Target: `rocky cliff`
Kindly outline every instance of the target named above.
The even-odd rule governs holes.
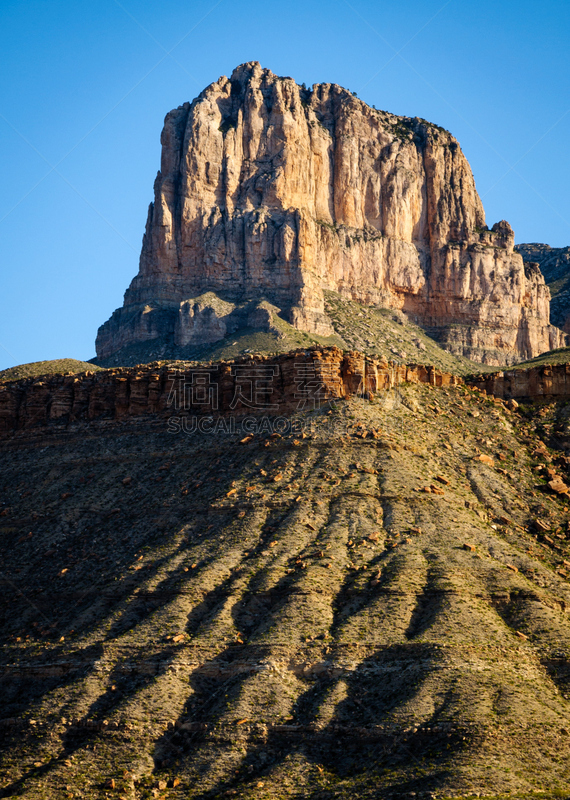
[[[401,365],[367,357],[364,353],[342,351],[335,347],[294,351],[275,357],[252,356],[216,364],[154,365],[73,374],[32,377],[0,384],[0,434],[48,425],[62,427],[88,421],[123,420],[152,416],[158,419],[170,419],[175,427],[189,427],[183,420],[200,415],[211,419],[225,416],[242,417],[284,414],[317,408],[326,402],[357,396],[371,397],[405,383],[423,383],[438,387],[460,385],[463,379],[431,366]]]
[[[125,302],[99,330],[96,351],[102,360],[139,342],[162,340],[168,350],[223,338],[242,326],[260,324],[260,301],[270,302],[294,327],[321,335],[333,334],[331,321],[325,312],[323,290],[331,290],[350,300],[402,310],[453,352],[490,364],[512,363],[563,344],[562,334],[549,325],[549,293],[538,268],[524,268],[522,257],[514,252],[514,233],[504,220],[488,229],[470,168],[456,140],[446,131],[419,118],[404,118],[371,108],[348,91],[334,84],[318,84],[308,90],[251,62],[211,84],[191,103],[186,103],[167,115],[162,136],[162,159],[144,236],[139,271],[125,295]]]
[[[550,316],[551,323],[563,329],[566,333],[570,333],[570,247],[560,248],[553,248],[546,244],[536,243],[526,243],[515,246],[515,250],[520,253],[525,262],[533,262],[538,264],[551,293]]]
[[[31,377],[0,383],[0,436],[31,429],[74,429],[78,424],[134,421],[146,419],[168,422],[170,432],[187,432],[199,417],[205,420],[203,432],[216,429],[224,418],[233,418],[239,427],[256,417],[284,420],[282,416],[318,409],[328,403],[358,397],[373,400],[407,384],[426,384],[433,387],[470,386],[494,397],[496,402],[513,399],[558,401],[570,399],[570,363],[548,364],[471,376],[463,378],[432,366],[388,362],[356,351],[344,352],[336,347],[314,347],[273,356],[250,356],[222,362],[165,364],[158,362],[135,367]]]

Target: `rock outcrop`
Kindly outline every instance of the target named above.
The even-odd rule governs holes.
[[[168,113],[162,135],[162,159],[144,236],[139,272],[125,294],[125,302],[99,330],[96,353],[104,359],[130,345],[161,338],[178,345],[226,336],[228,311],[224,304],[270,302],[297,328],[325,336],[333,332],[324,308],[323,291],[327,289],[359,302],[402,310],[453,352],[489,364],[506,364],[533,356],[564,343],[564,336],[549,324],[549,293],[538,268],[524,268],[521,256],[514,252],[514,233],[504,220],[488,229],[471,170],[456,140],[446,131],[419,118],[404,118],[371,108],[348,91],[334,84],[318,84],[308,90],[251,62],[211,84],[193,101]],[[199,299],[210,291],[218,297],[209,305]]]
[[[570,247],[560,248],[553,248],[546,244],[536,243],[526,243],[515,246],[515,250],[520,253],[525,262],[532,262],[538,264],[551,293],[550,314],[550,322],[570,334]]]
[[[501,399],[508,399],[553,400],[565,398],[570,398],[570,364],[562,364],[542,365],[525,369],[514,369],[477,376],[470,380],[470,384],[489,394]]]
[[[406,382],[442,386],[459,385],[463,379],[430,366],[416,365],[397,365],[356,352],[347,353],[335,347],[295,351],[276,357],[252,356],[221,363],[185,365],[181,367],[152,365],[74,374],[29,378],[0,385],[0,434],[48,425],[60,426],[94,420],[122,420],[152,415],[169,419],[200,415],[205,417],[286,414],[318,407],[327,401],[355,396],[372,396]]]
[[[433,366],[397,364],[356,352],[344,352],[336,347],[314,347],[272,357],[259,355],[215,363],[168,365],[157,363],[135,367],[26,378],[0,384],[0,435],[47,426],[59,428],[83,422],[145,418],[177,420],[178,429],[185,418],[205,417],[210,420],[227,417],[276,416],[315,409],[330,401],[359,397],[371,398],[405,384],[427,384],[434,387],[446,387],[466,384],[500,399],[557,400],[570,398],[570,364],[556,364],[489,373],[462,378]]]

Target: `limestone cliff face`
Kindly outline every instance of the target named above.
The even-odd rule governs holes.
[[[193,341],[198,335],[224,336],[215,308],[209,316],[194,300],[212,291],[224,302],[270,301],[294,326],[320,335],[333,332],[324,310],[323,289],[328,289],[354,300],[403,310],[454,352],[487,363],[511,363],[563,344],[562,333],[549,325],[549,292],[539,271],[523,267],[522,257],[514,252],[514,234],[506,221],[488,229],[469,165],[456,141],[448,132],[417,118],[403,118],[373,109],[339,86],[324,83],[305,90],[289,78],[280,78],[254,62],[237,67],[230,79],[222,77],[192,101],[167,114],[162,135],[162,161],[146,226],[139,271],[125,295],[125,303],[98,332],[97,353],[105,358],[127,345],[167,335],[179,343]]]
[[[558,326],[567,333],[570,333],[570,247],[554,248],[546,244],[534,243],[526,243],[515,246],[516,251],[523,257],[524,261],[537,263],[551,292],[550,317],[552,324]]]

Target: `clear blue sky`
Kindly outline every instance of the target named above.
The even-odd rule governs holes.
[[[426,118],[450,130],[458,138],[472,166],[490,225],[504,217],[513,224],[518,242],[538,241],[561,247],[570,244],[570,167],[568,130],[570,123],[570,3],[551,0],[469,0],[327,0],[302,1],[168,0],[0,0],[0,249],[2,312],[0,324],[0,369],[17,363],[63,357],[92,358],[97,327],[122,303],[123,292],[136,272],[146,215],[160,156],[159,137],[165,112],[196,96],[206,85],[245,61],[256,60],[273,71],[305,83],[336,82],[358,93],[366,102],[395,113]]]

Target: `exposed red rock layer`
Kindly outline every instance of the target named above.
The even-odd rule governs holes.
[[[560,364],[556,365],[547,365],[521,370],[515,369],[482,375],[470,382],[473,385],[496,397],[505,399],[514,398],[526,398],[530,399],[570,397],[570,364]]]
[[[314,408],[329,400],[385,390],[405,381],[443,386],[461,383],[461,379],[432,367],[396,365],[358,353],[346,353],[335,347],[296,351],[276,357],[254,357],[215,364],[197,365],[185,368],[142,366],[129,369],[117,369],[101,372],[27,379],[0,385],[0,431],[7,432],[45,425],[104,419],[116,420],[155,414],[167,417],[177,413],[197,415],[254,415],[287,413]]]
[[[198,340],[208,342],[223,338],[232,325],[227,301],[243,303],[269,300],[295,327],[322,335],[332,333],[331,321],[325,313],[323,290],[333,290],[352,300],[401,310],[434,334],[450,351],[484,363],[502,365],[529,358],[565,343],[563,333],[549,324],[549,291],[537,266],[528,266],[514,249],[514,233],[504,220],[489,230],[469,165],[456,140],[447,131],[418,118],[404,118],[373,109],[346,90],[334,84],[318,84],[307,90],[251,61],[210,85],[193,101],[168,113],[162,135],[162,157],[144,238],[139,271],[125,295],[125,304],[98,330],[97,354],[104,359],[131,345],[161,339],[179,347]],[[203,297],[207,293],[220,294],[213,300]]]
[[[330,400],[362,395],[372,396],[406,382],[445,386],[462,384],[464,379],[431,366],[395,364],[356,352],[344,352],[337,347],[316,348],[269,357],[255,356],[220,363],[196,364],[182,368],[150,365],[68,375],[57,375],[26,379],[0,384],[0,433],[48,425],[107,419],[117,420],[152,415],[167,417],[176,414],[235,416],[289,413],[316,408]],[[570,397],[570,363],[482,374],[464,382],[500,399],[521,398],[530,399]]]

